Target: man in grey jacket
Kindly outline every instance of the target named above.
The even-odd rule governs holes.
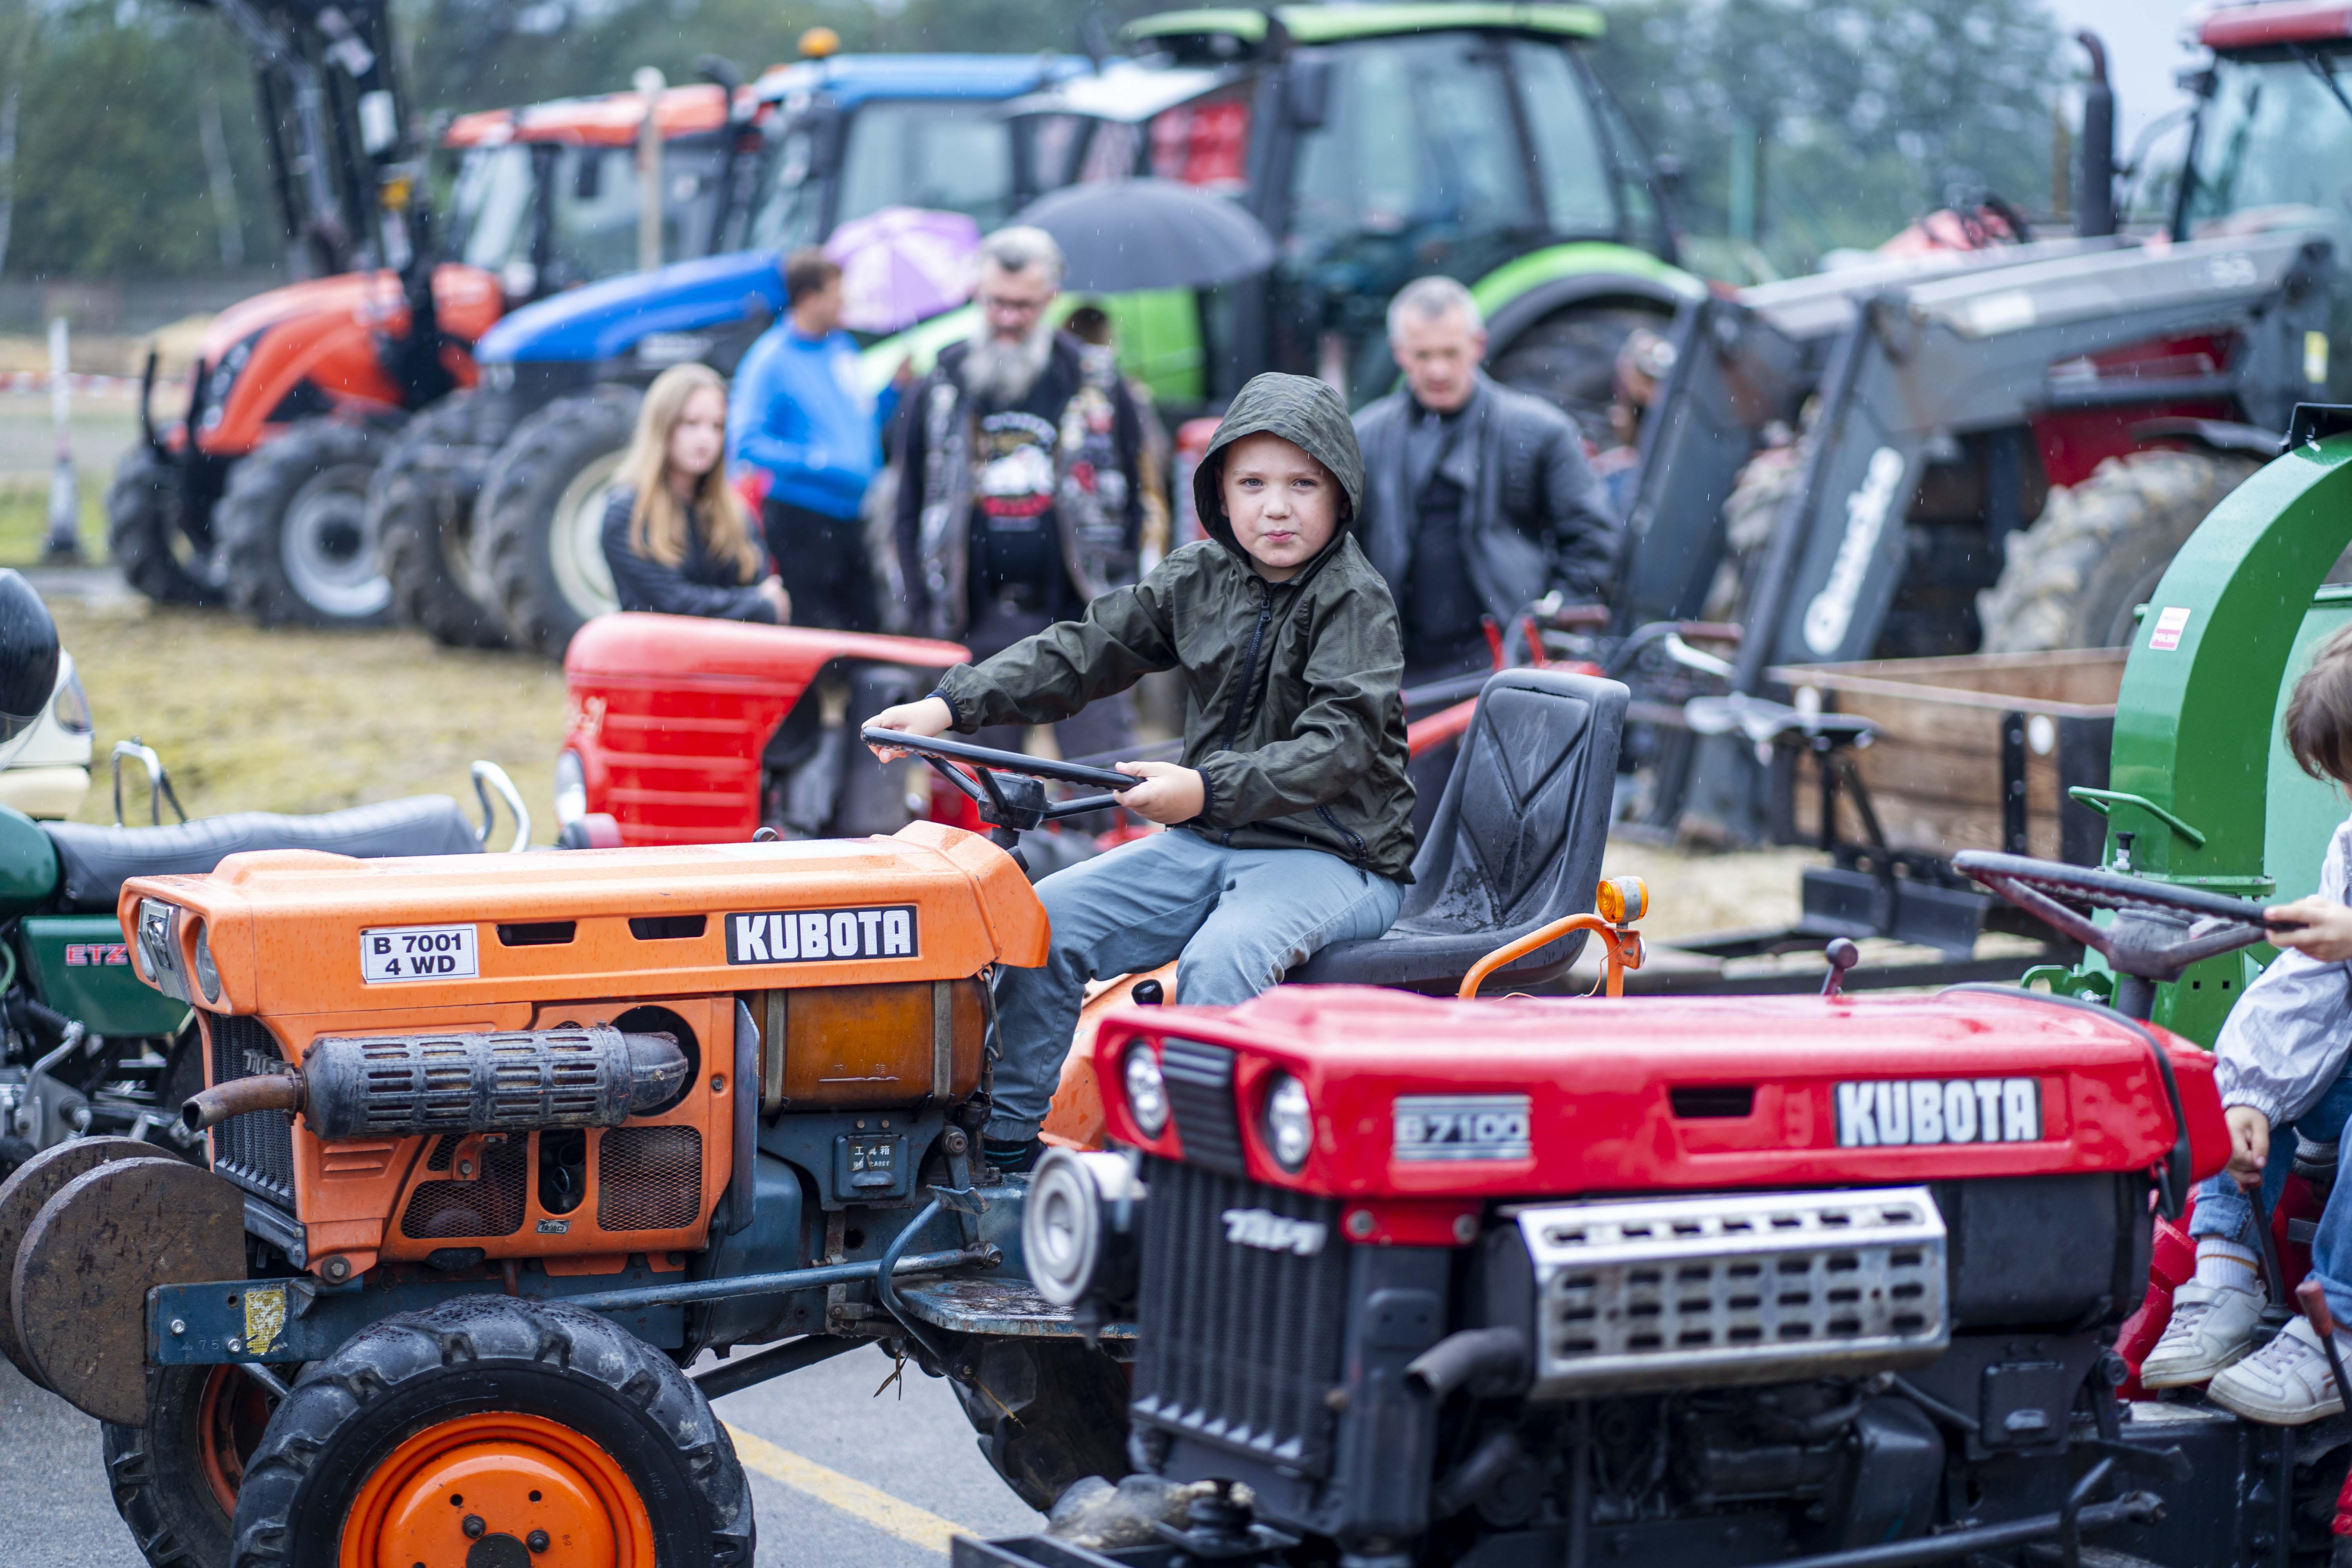
[[[1528,605],[1556,593],[1568,603],[1601,601],[1611,590],[1619,552],[1621,528],[1586,458],[1576,424],[1548,403],[1492,382],[1478,367],[1487,344],[1483,317],[1466,288],[1451,278],[1429,276],[1407,285],[1393,300],[1387,317],[1391,347],[1406,384],[1354,416],[1366,467],[1366,500],[1357,536],[1396,598],[1404,633],[1406,687],[1485,668],[1490,658],[1480,617],[1507,628]]]

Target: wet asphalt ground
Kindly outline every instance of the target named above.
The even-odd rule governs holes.
[[[724,1398],[717,1410],[735,1430],[758,1510],[758,1568],[940,1568],[953,1529],[986,1535],[1025,1534],[1044,1522],[1004,1487],[980,1455],[971,1428],[945,1384],[925,1378],[909,1363],[903,1384],[875,1396],[893,1364],[878,1350],[857,1352]],[[111,1503],[100,1468],[98,1424],[26,1381],[0,1359],[0,1568],[143,1568],[143,1561]]]

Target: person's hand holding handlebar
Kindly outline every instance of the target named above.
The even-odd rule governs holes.
[[[2333,963],[2352,960],[2352,909],[2315,895],[2264,910],[2264,919],[2271,923],[2267,939],[2276,947],[2295,949],[2318,961]]]
[[[927,740],[946,733],[953,726],[953,713],[946,702],[934,695],[914,702],[889,707],[867,721],[867,727],[896,731]],[[911,754],[903,749],[873,743],[869,747],[879,762],[887,763]]]

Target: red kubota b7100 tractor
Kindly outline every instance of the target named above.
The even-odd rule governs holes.
[[[1433,1001],[1288,987],[1236,1009],[1114,1009],[1092,1046],[1114,1152],[1053,1152],[1037,1169],[1024,1216],[1025,1260],[1041,1292],[1090,1321],[1136,1325],[1129,1455],[1146,1476],[1065,1499],[1046,1535],[955,1547],[957,1568],[1086,1568],[1190,1563],[1405,1568],[1608,1563],[2313,1568],[2352,1562],[2352,1418],[2323,1398],[2303,1426],[2257,1425],[2189,1388],[2147,1395],[2136,1371],[2184,1273],[2176,1220],[2230,1144],[2207,1044],[2263,960],[2267,905],[2312,888],[2344,800],[2296,769],[2277,736],[2287,691],[2320,641],[2352,619],[2352,599],[2321,583],[2352,536],[2352,409],[2304,408],[2283,456],[2216,509],[2159,582],[2130,656],[2116,718],[2105,868],[1968,851],[1960,868],[2084,944],[2078,966],[2042,972],[2051,994],[1986,984],[1883,999],[1841,995],[1846,942],[1819,998]],[[2263,1225],[2272,1333],[2300,1306],[2345,1384],[2325,1294],[2294,1285],[2307,1237],[2280,1205]]]

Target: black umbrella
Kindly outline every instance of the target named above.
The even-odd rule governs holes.
[[[1234,203],[1176,182],[1148,177],[1073,185],[1040,198],[1021,212],[1013,222],[1043,228],[1059,243],[1067,263],[1066,285],[1076,290],[1108,292],[1157,289],[1203,288],[1241,279],[1266,269],[1276,258],[1276,245],[1261,223]]]

